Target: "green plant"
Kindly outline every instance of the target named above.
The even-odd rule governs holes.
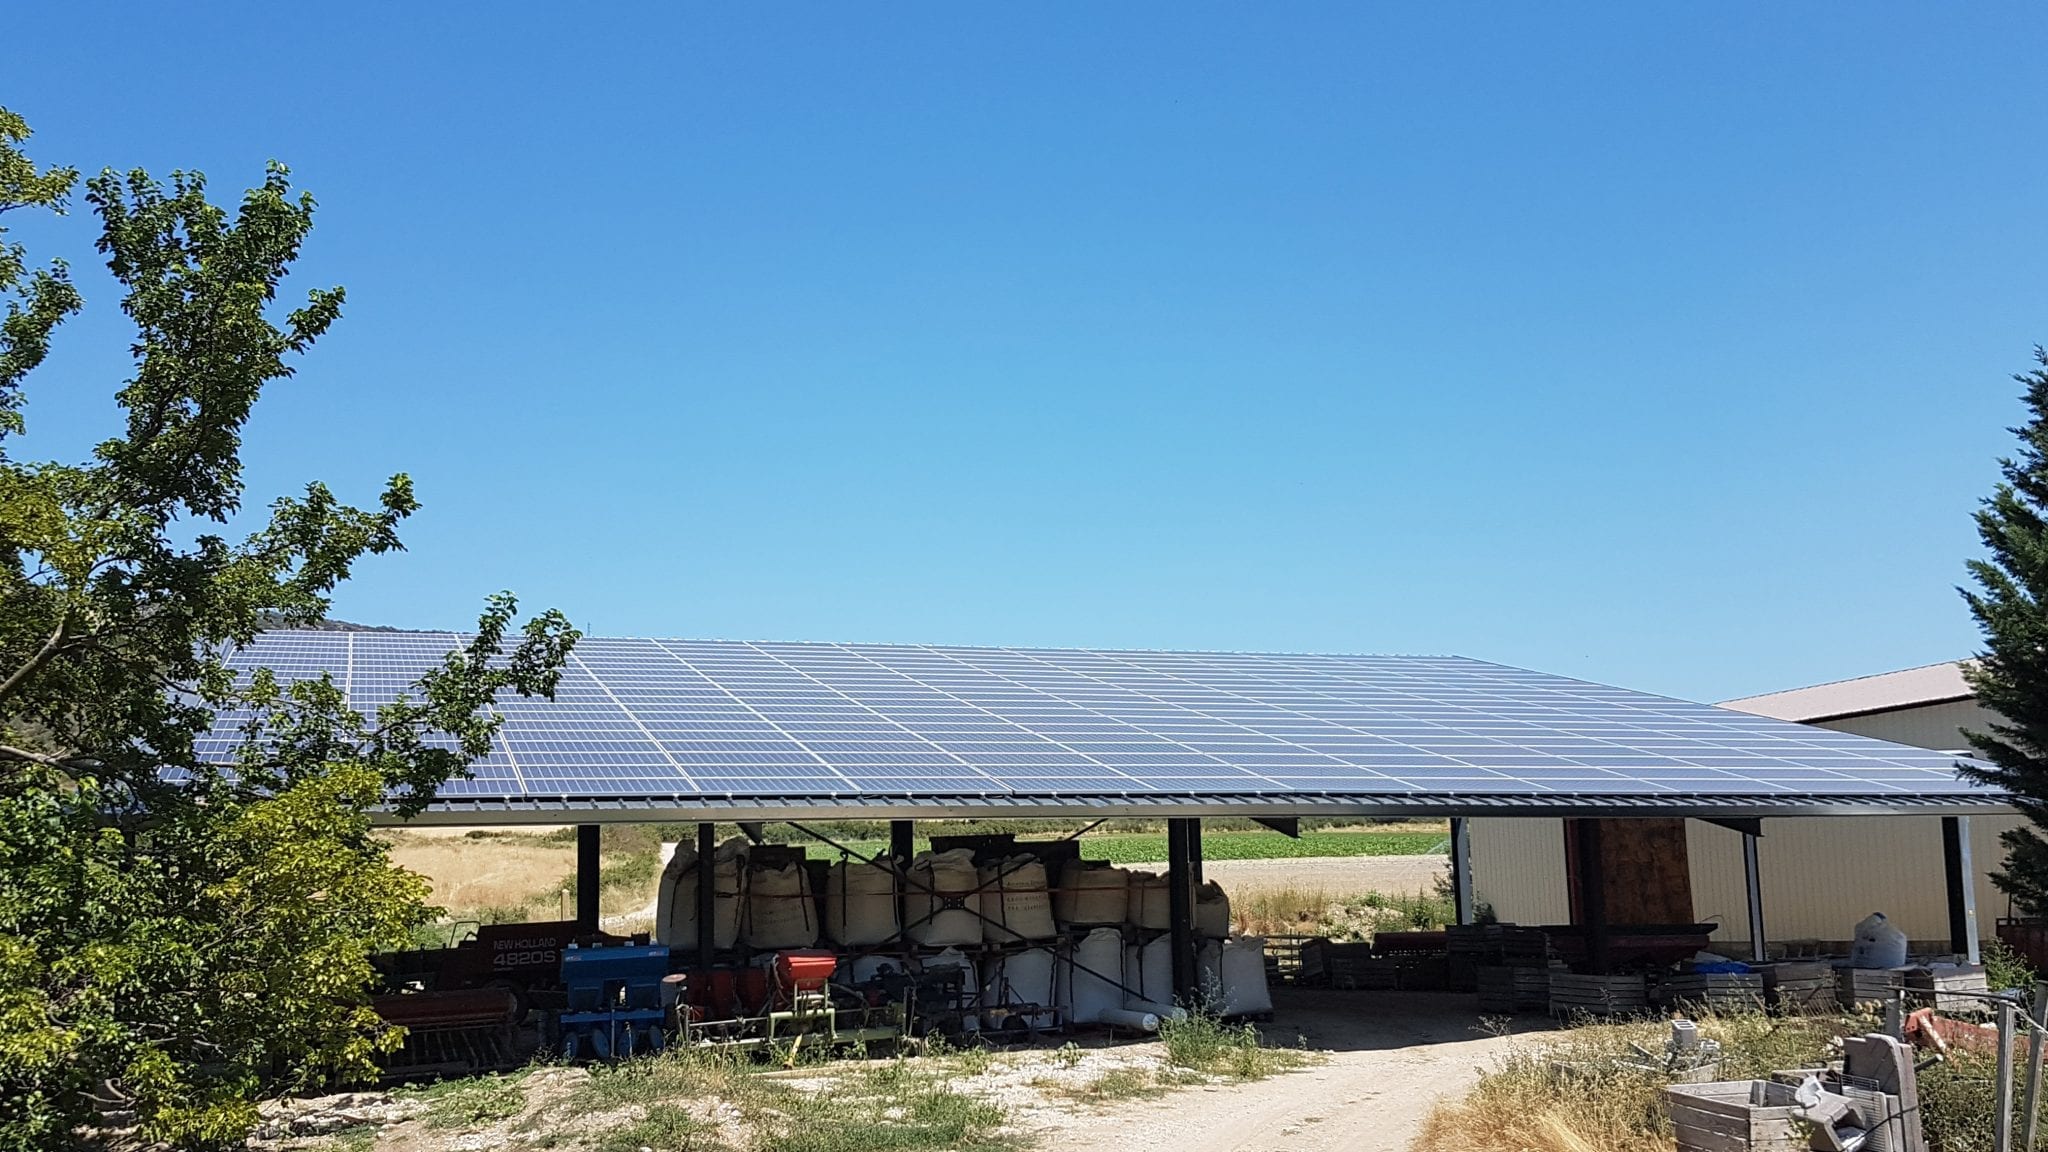
[[[1302,1066],[1314,1060],[1314,1055],[1302,1049],[1283,1049],[1266,1046],[1257,1028],[1249,1023],[1232,1027],[1208,1012],[1190,1012],[1181,1019],[1162,1021],[1160,1033],[1169,1066],[1201,1073],[1224,1075],[1240,1080],[1258,1080]]]
[[[2026,957],[2001,940],[1991,940],[1984,945],[1981,955],[1988,987],[1997,992],[2015,988],[2025,990],[2031,995],[2040,977]]]
[[[1070,1069],[1077,1067],[1083,1060],[1084,1054],[1078,1045],[1069,1040],[1054,1052],[1052,1058],[1053,1062],[1063,1068]]]
[[[132,1100],[144,1139],[190,1147],[233,1143],[253,1127],[258,1093],[374,1074],[376,1057],[402,1040],[370,1010],[371,951],[404,946],[427,915],[424,880],[393,866],[370,821],[374,808],[411,816],[490,749],[500,693],[551,693],[576,632],[555,612],[513,631],[513,598],[491,597],[474,637],[371,716],[355,712],[334,680],[234,671],[227,660],[263,629],[318,624],[356,561],[400,549],[398,528],[418,507],[407,476],[393,476],[372,507],[351,507],[317,482],[247,518],[255,531],[235,542],[226,527],[244,515],[243,431],[257,402],[339,318],[342,290],[317,288],[291,309],[275,300],[312,227],[313,204],[274,163],[231,211],[210,201],[202,175],[103,172],[84,185],[122,311],[133,325],[130,375],[114,394],[126,426],[77,463],[22,461],[0,450],[0,913],[0,1150],[48,1149],[91,1112],[85,1095],[105,1083]],[[54,331],[83,304],[62,262],[30,275],[20,246],[0,242],[0,443],[23,431],[22,382],[47,354]],[[28,125],[0,109],[0,211],[64,208],[77,173],[38,167],[20,151]],[[243,718],[202,755],[218,714]]]
[[[439,1129],[468,1128],[517,1116],[524,1109],[523,1076],[487,1075],[440,1081],[420,1087],[400,1090],[400,1096],[418,1100],[426,1106],[421,1118],[428,1127]]]
[[[637,1152],[644,1147],[668,1152],[715,1152],[729,1147],[719,1136],[716,1126],[694,1116],[682,1108],[667,1103],[649,1106],[640,1118],[626,1125],[604,1132],[595,1143],[595,1152]]]
[[[2008,792],[2030,823],[2010,829],[2000,837],[2008,852],[1993,880],[2027,915],[2048,915],[2048,843],[2041,831],[2048,823],[2048,648],[2040,639],[2048,629],[2048,610],[2039,591],[2048,584],[2048,349],[2034,349],[2035,368],[2014,378],[2023,386],[2028,422],[2012,430],[2021,443],[2015,456],[2000,461],[2002,480],[1974,514],[1985,557],[1967,561],[1967,569],[1978,588],[1961,592],[1984,636],[1984,652],[1964,667],[1964,676],[1980,704],[1997,718],[1982,732],[1964,732],[1986,767],[1959,767],[1963,776]]]

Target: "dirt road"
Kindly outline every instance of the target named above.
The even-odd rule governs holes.
[[[1481,1033],[1470,995],[1275,989],[1276,1019],[1263,1029],[1274,1043],[1293,1043],[1297,1034],[1330,1057],[1320,1065],[1255,1083],[1180,1091],[1154,1101],[1063,1113],[1039,1130],[1039,1147],[1066,1152],[1268,1152],[1314,1148],[1343,1149],[1347,1152],[1403,1152],[1435,1099],[1467,1091],[1483,1067],[1513,1040]]]

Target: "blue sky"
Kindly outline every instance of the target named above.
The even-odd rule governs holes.
[[[2020,413],[2010,375],[2048,335],[2048,95],[2035,80],[2048,17],[2038,6],[1788,5],[931,5],[36,6],[9,12],[0,46],[0,100],[32,119],[37,157],[84,167],[201,168],[228,195],[282,158],[323,206],[295,289],[346,284],[345,319],[261,405],[247,445],[252,503],[317,477],[366,502],[389,473],[409,470],[427,507],[407,527],[408,555],[365,563],[336,603],[340,617],[412,627],[460,626],[499,587],[603,634],[1015,644],[1456,653],[1706,700],[1934,661],[1971,650],[1975,635],[1953,589],[1976,541],[1968,518]],[[39,254],[71,257],[91,301],[32,382],[25,456],[80,456],[109,429],[127,338],[85,214],[52,223],[9,220]]]

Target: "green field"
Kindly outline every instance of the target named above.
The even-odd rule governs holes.
[[[1442,854],[1446,850],[1448,835],[1444,830],[1398,827],[1306,832],[1297,840],[1274,832],[1218,831],[1203,836],[1204,861],[1298,858]],[[1167,856],[1165,833],[1135,832],[1091,834],[1082,837],[1082,855],[1088,859],[1105,859],[1118,864],[1163,863]],[[864,839],[842,842],[866,857],[887,852],[886,840]],[[830,847],[814,844],[812,855],[830,855]],[[921,853],[930,846],[926,838],[918,837],[914,848]]]

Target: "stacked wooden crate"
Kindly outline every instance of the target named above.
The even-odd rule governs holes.
[[[1374,957],[1371,944],[1359,942],[1346,943],[1330,942],[1321,948],[1322,962],[1330,987],[1341,989],[1394,989],[1400,986],[1399,961],[1391,958]]]
[[[1783,961],[1759,966],[1758,970],[1763,978],[1764,1000],[1770,1008],[1783,1014],[1809,1014],[1835,1011],[1839,1006],[1834,969],[1830,963],[1812,961]]]
[[[1641,974],[1623,975],[1582,975],[1564,971],[1554,971],[1549,976],[1548,1005],[1552,1015],[1563,1017],[1582,1013],[1602,1016],[1639,1014],[1649,1008],[1647,981]]]
[[[1835,970],[1838,1005],[1848,1008],[1870,1003],[1887,1001],[1895,990],[1901,988],[1905,969],[1841,967]]]
[[[1546,966],[1488,966],[1476,967],[1476,983],[1480,1010],[1486,1012],[1514,1013],[1527,1011],[1542,1012],[1548,1009],[1551,969]]]
[[[1988,981],[1982,965],[1941,965],[1907,969],[1903,973],[1904,986],[1915,1006],[1933,1005],[1938,1012],[1949,1013],[1984,1009],[1986,1003],[1977,997],[1954,994],[1967,992],[1982,993],[1988,991]]]
[[[1763,974],[1755,972],[1685,972],[1662,979],[1655,988],[1659,1005],[1670,1006],[1684,1005],[1700,1010],[1718,1012],[1758,1011],[1765,1005],[1765,988]]]

